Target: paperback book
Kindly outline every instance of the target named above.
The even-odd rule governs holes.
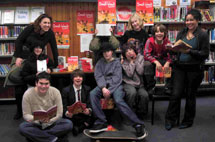
[[[67,106],[67,108],[68,112],[74,114],[83,113],[86,108],[86,104],[79,101],[70,106]]]
[[[104,109],[113,109],[114,107],[114,102],[112,98],[107,99],[103,98],[100,100],[101,106],[101,108]]]
[[[56,116],[57,112],[57,106],[55,105],[51,107],[46,111],[44,110],[38,110],[33,112],[34,120],[40,120],[48,118],[50,119]]]
[[[182,40],[178,40],[174,45],[167,45],[167,49],[172,50],[174,52],[185,52],[187,50],[192,48],[193,47]]]

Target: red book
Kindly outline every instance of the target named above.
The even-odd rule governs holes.
[[[39,120],[47,118],[51,119],[52,118],[56,116],[57,112],[57,106],[56,105],[54,106],[49,108],[47,111],[43,110],[38,110],[34,112],[33,111],[34,120]]]
[[[84,103],[82,103],[79,101],[70,106],[67,106],[68,113],[69,112],[73,114],[83,113],[86,108],[86,104]]]
[[[100,101],[101,105],[101,108],[104,109],[113,109],[114,107],[114,102],[112,98],[108,99],[105,99],[103,97]]]

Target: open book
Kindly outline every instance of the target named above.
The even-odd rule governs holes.
[[[167,45],[167,49],[171,50],[175,52],[183,52],[187,50],[187,49],[191,49],[193,47],[191,46],[182,40],[178,40],[174,45]]]
[[[70,106],[67,106],[68,113],[69,112],[73,114],[83,113],[86,108],[86,104],[84,103],[82,103],[79,101]]]
[[[51,107],[46,111],[44,110],[38,110],[34,112],[33,111],[34,120],[39,120],[47,118],[51,119],[52,118],[56,116],[57,112],[57,106],[55,105]]]

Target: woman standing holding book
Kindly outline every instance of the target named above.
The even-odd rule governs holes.
[[[45,47],[48,43],[50,44],[54,59],[54,66],[56,67],[58,64],[58,53],[56,41],[54,33],[51,29],[52,23],[52,18],[50,17],[46,14],[42,14],[35,20],[33,24],[31,24],[24,29],[18,37],[15,43],[15,53],[14,53],[11,65],[13,66],[13,65],[20,68],[24,60],[28,58],[30,54],[30,49],[32,46],[33,41],[37,40],[42,42],[42,45]],[[22,97],[26,89],[26,85],[19,85],[19,84],[15,86],[15,94],[17,106],[17,112],[15,116],[14,115],[14,119],[18,119],[22,117],[22,109],[21,105]]]
[[[177,59],[174,63],[173,90],[170,100],[166,116],[165,126],[166,130],[171,130],[175,124],[180,113],[180,107],[181,99],[182,95],[185,95],[186,99],[185,112],[184,117],[179,127],[181,129],[187,128],[192,126],[194,119],[196,111],[196,94],[197,90],[201,83],[204,75],[203,65],[205,60],[209,54],[209,38],[207,32],[201,29],[199,25],[199,21],[201,21],[202,17],[200,12],[196,9],[191,9],[185,17],[185,21],[186,27],[182,30],[181,30],[177,36],[176,41],[182,40],[193,47],[182,52],[177,52]]]

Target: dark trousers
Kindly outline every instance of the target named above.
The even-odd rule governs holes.
[[[189,65],[186,67],[180,66],[176,66],[174,70],[173,86],[173,90],[172,95],[170,98],[169,104],[166,115],[166,122],[168,122],[174,124],[175,124],[176,121],[180,112],[180,105],[181,101],[180,101],[182,96],[185,96],[186,98],[185,112],[184,117],[182,121],[183,123],[192,124],[195,116],[196,110],[196,96],[197,90],[201,83],[204,75],[203,72],[203,70],[201,70],[199,65],[195,66],[189,66]]]
[[[94,121],[94,120],[93,116],[86,115],[82,113],[81,113],[74,115],[71,119],[72,123],[73,121],[73,126],[76,127],[77,127],[82,131],[87,128],[89,128],[93,125]],[[88,125],[87,127],[85,124],[86,122]]]
[[[18,85],[20,86],[15,86],[15,94],[17,109],[17,113],[22,114],[22,99],[24,94],[27,89],[27,85]]]

